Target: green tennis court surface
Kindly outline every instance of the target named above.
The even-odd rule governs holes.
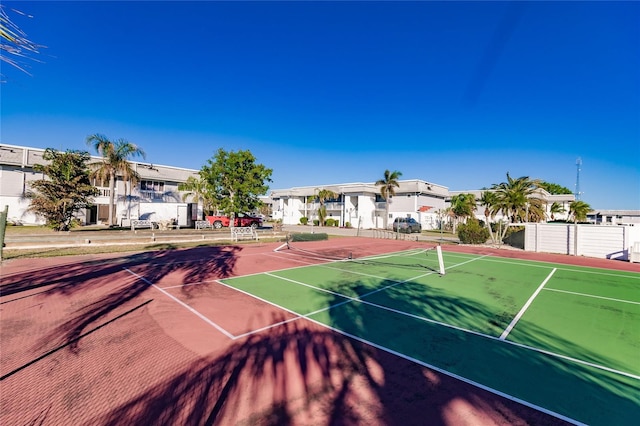
[[[375,346],[460,378],[569,421],[590,424],[635,424],[640,417],[640,274],[583,267],[444,252],[445,276],[439,275],[435,251],[414,250],[379,257],[333,262],[222,280],[224,284]]]

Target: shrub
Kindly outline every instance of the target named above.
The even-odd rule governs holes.
[[[345,225],[346,228],[351,228],[352,226],[350,222],[346,222]]]
[[[313,223],[315,226],[319,226],[320,222],[318,219],[314,219],[313,222]]]
[[[335,226],[336,220],[332,218],[329,218],[325,220],[325,226]]]
[[[308,218],[306,217],[301,217],[300,219],[300,223],[303,225],[307,225],[308,223]]]
[[[463,244],[483,244],[488,240],[490,236],[489,232],[486,228],[481,226],[478,220],[474,219],[469,219],[466,224],[459,225],[458,230],[458,237]]]
[[[291,240],[292,242],[315,241],[324,240],[328,240],[328,234],[324,233],[302,233],[298,234],[292,234],[291,236]]]

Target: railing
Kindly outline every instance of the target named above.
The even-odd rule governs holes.
[[[324,205],[327,211],[328,210],[342,210],[344,203],[342,202],[326,202]],[[316,211],[321,207],[321,203],[308,203],[301,206],[300,210],[303,211],[306,209],[306,211]]]
[[[138,191],[140,195],[140,199],[146,201],[159,200],[164,201],[168,201],[170,200],[165,200],[165,193],[163,192],[155,191],[143,190]]]

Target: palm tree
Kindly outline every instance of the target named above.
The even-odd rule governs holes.
[[[569,210],[569,214],[573,217],[574,223],[581,222],[585,222],[587,218],[587,214],[592,210],[590,205],[583,201],[577,200],[570,203]]]
[[[482,192],[479,202],[481,206],[485,207],[484,213],[485,219],[485,225],[489,232],[492,242],[497,243],[491,227],[490,219],[494,219],[497,213],[496,207],[497,201],[497,197],[495,193],[488,190]]]
[[[325,203],[327,200],[334,199],[339,195],[331,190],[323,189],[318,192],[318,198],[320,205],[318,212],[319,220],[319,226],[323,226],[325,221],[326,215],[326,210]]]
[[[532,206],[535,209],[542,207],[542,200],[533,195],[538,187],[538,180],[533,180],[528,177],[512,178],[507,172],[507,182],[503,182],[499,184],[494,184],[491,189],[496,193],[496,208],[509,218],[510,223],[523,222],[527,221],[529,211]]]
[[[109,196],[109,217],[108,222],[110,226],[114,226],[114,210],[115,188],[116,180],[118,176],[122,177],[124,181],[134,184],[138,182],[139,176],[128,161],[131,156],[139,156],[145,158],[145,152],[134,144],[123,139],[119,139],[114,142],[110,140],[105,136],[100,134],[95,134],[87,137],[86,143],[93,147],[98,154],[102,156],[102,161],[94,165],[93,177],[103,181],[108,179],[110,191]]]
[[[510,223],[526,222],[531,218],[544,218],[543,200],[535,196],[535,192],[539,186],[539,180],[527,178],[526,176],[513,179],[507,172],[507,182],[491,185],[496,197],[494,206],[495,212],[501,211],[507,218]],[[500,240],[503,240],[509,227],[505,226],[500,236]]]
[[[178,191],[185,191],[182,197],[183,202],[190,198],[194,202],[199,204],[201,201],[203,206],[203,212],[205,216],[213,214],[216,206],[216,201],[212,194],[212,190],[209,186],[207,181],[200,176],[197,177],[189,176],[186,181],[178,185]]]
[[[35,43],[28,39],[26,33],[15,24],[11,20],[5,9],[5,5],[0,5],[0,38],[3,42],[0,46],[0,62],[4,62],[28,74],[29,74],[20,63],[20,60],[26,58],[33,59],[29,55],[34,53],[39,54],[39,49],[45,47]],[[14,9],[13,11],[21,14],[23,13]]]
[[[460,219],[464,220],[469,217],[473,216],[473,213],[476,207],[476,203],[475,196],[469,193],[464,194],[458,194],[452,197],[451,202],[451,211],[454,216],[454,227],[453,231],[455,234],[455,226]]]
[[[551,206],[549,211],[550,213],[550,217],[552,221],[555,220],[555,214],[560,214],[565,213],[566,210],[564,208],[561,204],[557,202],[553,202]]]
[[[384,178],[376,181],[375,185],[380,187],[380,194],[382,198],[386,200],[385,206],[385,210],[384,227],[386,230],[388,221],[389,211],[389,205],[388,198],[395,195],[395,188],[399,187],[399,183],[398,180],[402,174],[401,172],[397,171],[390,172],[389,170],[385,170],[384,174]]]

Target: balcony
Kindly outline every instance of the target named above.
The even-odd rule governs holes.
[[[344,203],[342,202],[325,202],[325,207],[327,211],[341,211],[343,207]],[[317,210],[321,207],[320,203],[308,203],[301,206],[300,211],[306,211],[313,212]]]
[[[105,188],[97,187],[98,191],[99,191],[97,196],[100,197],[109,197],[111,192],[109,188]]]
[[[375,202],[375,209],[378,210],[385,210],[387,205],[387,203],[385,202]]]
[[[139,190],[140,201],[146,202],[175,202],[174,197],[164,192],[157,191],[143,190]]]

